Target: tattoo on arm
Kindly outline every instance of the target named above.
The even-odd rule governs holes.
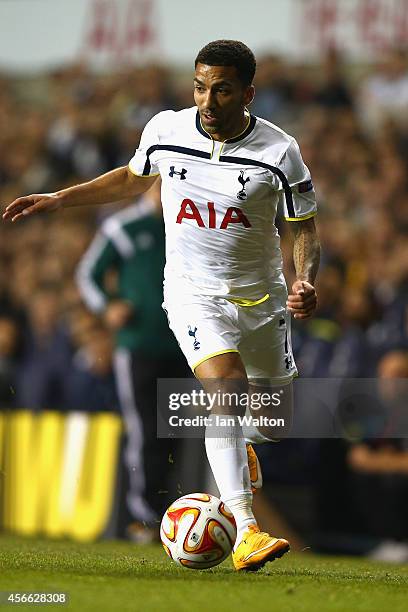
[[[294,238],[293,257],[296,274],[297,279],[307,281],[312,284],[314,284],[319,265],[320,257],[320,245],[315,226],[314,218],[303,221],[295,222],[291,225],[294,231]]]

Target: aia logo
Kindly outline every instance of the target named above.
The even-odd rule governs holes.
[[[170,170],[169,175],[170,177],[174,177],[174,175],[176,175],[180,177],[180,180],[186,180],[186,176],[187,170],[183,168],[179,171],[175,170],[175,166],[170,166]]]
[[[236,196],[239,200],[244,201],[247,199],[247,194],[245,190],[245,187],[246,183],[250,181],[250,178],[244,178],[244,175],[245,171],[241,169],[240,174],[240,175],[237,180],[241,184],[242,188],[241,189],[237,194],[237,196]]]
[[[177,216],[176,223],[181,224],[184,219],[191,219],[195,221],[199,227],[213,229],[227,229],[230,224],[241,224],[246,228],[252,227],[248,218],[240,208],[234,207],[228,207],[221,221],[221,216],[216,212],[214,202],[207,202],[208,222],[207,219],[207,215],[202,215],[197,206],[192,200],[187,198],[182,201],[180,210]]]
[[[197,340],[196,335],[197,331],[197,327],[194,328],[194,331],[190,325],[188,327],[188,335],[194,338],[194,340],[193,344],[194,350],[199,350],[200,348],[200,342]]]

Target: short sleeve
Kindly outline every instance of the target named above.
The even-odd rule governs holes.
[[[142,133],[139,145],[129,163],[129,168],[135,176],[148,177],[157,176],[159,172],[158,168],[151,159],[154,157],[154,150],[151,148],[159,144],[158,123],[158,119],[159,115],[156,115],[147,123]]]
[[[290,194],[284,194],[284,187],[282,181],[280,185],[281,197],[283,204],[284,216],[287,221],[299,221],[308,219],[316,215],[317,211],[316,198],[315,192],[310,173],[302,158],[297,142],[293,139],[281,160],[278,167],[283,173],[290,187]]]

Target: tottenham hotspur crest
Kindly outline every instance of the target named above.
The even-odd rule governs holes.
[[[200,341],[197,340],[196,335],[197,331],[197,327],[196,326],[193,330],[192,328],[189,324],[188,327],[188,335],[192,337],[193,339],[193,346],[194,350],[199,350],[200,348]]]
[[[247,198],[247,194],[245,190],[245,187],[246,183],[250,181],[250,178],[244,178],[244,170],[240,170],[240,175],[237,180],[242,186],[241,190],[237,193],[237,198],[242,201],[245,201]]]

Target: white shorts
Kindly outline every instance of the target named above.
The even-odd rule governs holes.
[[[272,311],[271,301],[267,300],[255,306],[242,306],[219,297],[191,296],[183,303],[164,303],[163,307],[167,314],[169,324],[192,370],[211,357],[230,352],[239,352],[250,381],[256,384],[256,379],[268,379],[270,383],[283,384],[288,383],[297,373],[292,351],[290,331],[290,315],[284,308],[278,313]]]

